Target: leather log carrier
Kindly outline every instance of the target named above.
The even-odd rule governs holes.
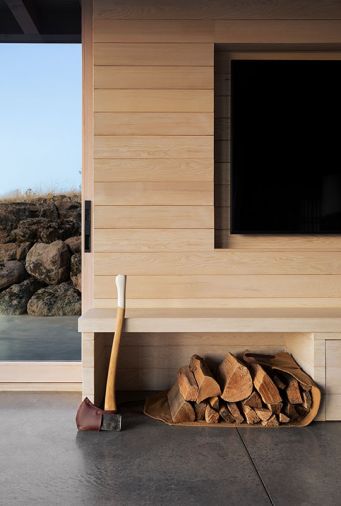
[[[294,359],[291,354],[285,352],[281,352],[274,355],[269,355],[257,354],[245,352],[242,357],[245,364],[257,364],[268,367],[273,370],[277,370],[291,376],[304,386],[311,388],[312,404],[311,408],[307,415],[300,419],[277,427],[303,427],[308,425],[313,421],[317,414],[320,406],[321,396],[320,390],[312,378],[303,371]],[[211,427],[219,428],[228,427],[232,428],[239,427],[265,428],[258,424],[252,425],[245,423],[240,424],[223,422],[210,424],[204,421],[187,422],[173,423],[167,397],[168,390],[147,397],[144,408],[144,413],[150,417],[170,425],[184,426]]]

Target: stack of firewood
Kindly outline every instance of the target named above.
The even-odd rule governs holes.
[[[197,355],[193,355],[188,366],[181,367],[178,372],[177,380],[168,393],[168,402],[173,423],[204,421],[211,424],[222,422],[240,424],[260,424],[266,427],[274,427],[301,419],[306,416],[312,406],[312,400],[310,388],[300,383],[294,378],[288,374],[272,370],[257,363],[247,364],[229,352],[217,368],[216,378],[212,373],[204,359]]]

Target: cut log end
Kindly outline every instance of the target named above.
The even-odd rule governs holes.
[[[214,424],[219,422],[219,413],[216,411],[208,404],[206,407],[205,414],[205,421],[210,424]]]
[[[203,358],[202,358],[197,355],[193,355],[190,362],[190,369],[194,376],[198,386],[198,393],[197,402],[199,403],[208,398],[222,395],[221,394],[221,390],[219,385]]]
[[[246,365],[245,365],[232,354],[228,353],[220,365],[218,370],[222,389],[221,397],[226,401],[231,402],[236,402],[244,400],[251,395],[253,388],[252,378],[249,370]]]
[[[190,366],[184,366],[179,369],[178,374],[178,382],[180,391],[182,395],[186,401],[197,401],[199,391],[197,383],[193,374],[189,367]]]
[[[168,402],[173,423],[190,422],[195,421],[195,414],[194,410],[192,406],[189,402],[184,399],[180,391],[178,383],[175,383],[168,393]]]

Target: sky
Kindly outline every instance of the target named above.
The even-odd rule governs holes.
[[[34,191],[66,190],[79,188],[81,180],[81,109],[82,105],[81,74],[81,44],[0,44],[0,196],[18,190],[24,192],[30,189]]]

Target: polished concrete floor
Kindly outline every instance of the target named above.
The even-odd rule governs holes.
[[[26,315],[18,316],[0,316],[0,361],[77,361],[81,359],[81,336],[77,330],[78,317],[33,317]]]
[[[215,505],[261,506],[272,504],[280,506],[336,506],[341,504],[341,423],[316,423],[305,429],[218,429],[170,427],[145,417],[141,412],[141,403],[131,402],[122,407],[125,423],[124,431],[117,433],[77,433],[74,421],[75,412],[80,399],[79,394],[35,393],[0,393],[0,504],[5,506],[58,505],[68,506],[89,505],[141,506],[178,505]]]

